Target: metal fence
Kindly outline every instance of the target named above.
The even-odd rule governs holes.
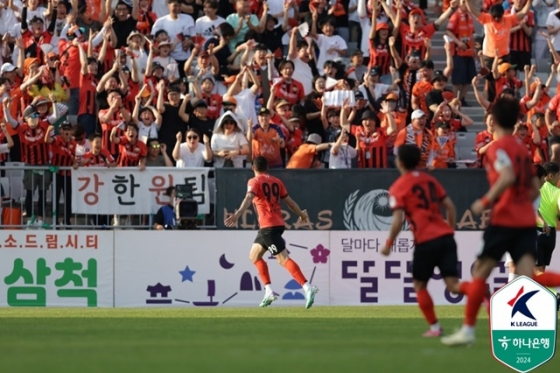
[[[0,208],[0,229],[153,229],[155,214],[133,215],[78,214],[72,212],[72,167],[34,166],[29,166],[22,163],[10,162],[0,168],[1,203]],[[208,183],[211,205],[211,213],[204,215],[199,215],[195,221],[197,229],[215,229],[216,203],[215,187],[213,172],[209,173]],[[129,169],[138,169],[133,166]]]

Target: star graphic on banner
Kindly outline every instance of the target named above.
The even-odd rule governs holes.
[[[193,276],[196,272],[190,269],[189,266],[186,266],[185,270],[178,272],[181,274],[182,278],[182,282],[188,281],[193,282]]]

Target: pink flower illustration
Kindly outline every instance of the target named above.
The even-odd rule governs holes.
[[[311,250],[311,254],[313,258],[313,262],[316,263],[327,263],[329,254],[330,254],[330,251],[321,244],[319,244],[316,248]]]

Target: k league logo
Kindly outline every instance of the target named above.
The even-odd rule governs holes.
[[[491,298],[490,305],[491,346],[493,356],[500,362],[514,370],[523,373],[528,372],[547,362],[554,356],[556,344],[557,320],[557,313],[556,296],[548,288],[544,287],[531,278],[525,276],[521,276],[510,282],[495,292]]]
[[[522,285],[515,297],[508,302],[508,305],[512,307],[511,318],[513,320],[517,313],[518,314],[522,315],[529,319],[533,320],[533,322],[521,321],[511,321],[511,327],[537,327],[537,321],[533,314],[528,307],[528,303],[534,295],[540,292],[540,290],[536,290],[525,292]]]

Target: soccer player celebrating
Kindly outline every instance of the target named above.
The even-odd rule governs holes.
[[[306,298],[306,308],[310,308],[314,302],[315,295],[318,291],[317,287],[308,283],[296,262],[290,259],[286,251],[285,241],[282,237],[284,230],[284,221],[281,210],[280,200],[284,201],[292,211],[300,217],[300,221],[304,223],[308,220],[307,210],[301,210],[296,202],[290,198],[282,181],[268,174],[268,161],[262,156],[257,156],[253,161],[253,169],[255,177],[248,181],[248,191],[239,209],[232,214],[226,215],[225,224],[228,228],[234,226],[249,206],[253,203],[258,217],[259,231],[250,252],[250,258],[258,270],[261,279],[265,286],[265,295],[259,307],[266,307],[278,298],[278,294],[272,290],[270,277],[267,264],[262,258],[268,249],[276,258],[279,263],[287,269],[293,277],[304,289]]]
[[[494,128],[497,138],[487,150],[486,166],[490,189],[484,196],[473,203],[471,210],[476,214],[481,214],[486,208],[491,208],[490,222],[483,235],[483,247],[473,268],[473,279],[467,290],[467,301],[463,326],[458,332],[441,339],[442,343],[449,346],[472,344],[475,339],[475,325],[478,312],[486,294],[486,280],[505,252],[509,252],[515,265],[517,274],[531,277],[543,286],[560,287],[560,274],[547,272],[535,277],[535,251],[537,236],[535,225],[535,212],[533,208],[533,202],[539,193],[539,183],[532,166],[532,161],[524,146],[513,134],[520,110],[519,103],[509,98],[497,98],[491,110],[494,121]]]
[[[421,151],[416,145],[404,145],[398,148],[397,159],[397,166],[401,175],[389,189],[390,198],[389,202],[393,212],[393,221],[388,239],[381,253],[386,256],[390,254],[393,243],[400,231],[405,217],[409,222],[416,246],[414,251],[412,267],[413,282],[419,306],[431,328],[422,336],[427,337],[439,337],[442,331],[435,314],[433,302],[427,288],[428,281],[433,274],[434,268],[438,267],[449,291],[453,293],[464,293],[468,283],[459,284],[457,246],[453,236],[456,219],[456,208],[439,182],[429,174],[416,170],[421,160]],[[447,217],[447,223],[443,218],[440,207],[446,209]]]

